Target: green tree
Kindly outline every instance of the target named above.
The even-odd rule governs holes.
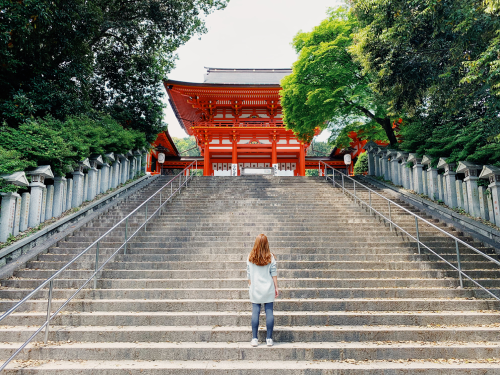
[[[360,63],[354,60],[349,50],[353,42],[352,34],[357,28],[357,21],[351,12],[343,8],[329,10],[329,17],[310,32],[297,34],[292,42],[299,57],[293,66],[293,73],[282,80],[282,104],[285,124],[302,139],[311,140],[316,127],[343,127],[354,122],[361,122],[369,126],[384,130],[391,144],[395,145],[397,141],[383,99],[370,88],[371,76],[363,74]]]
[[[307,151],[307,155],[310,156],[328,156],[331,154],[332,148],[327,142],[320,142],[313,140],[308,150]]]
[[[354,173],[355,175],[359,175],[364,173],[368,171],[368,157],[366,152],[365,152],[361,154],[360,154],[357,159],[354,166]]]
[[[179,138],[173,137],[172,139],[174,142],[181,156],[201,156],[200,150],[197,144],[196,139],[196,138],[192,136],[190,137],[183,138]]]
[[[144,147],[147,143],[144,134],[135,130],[126,130],[110,116],[96,119],[81,116],[68,118],[65,122],[47,115],[47,118],[30,120],[15,128],[5,127],[0,130],[0,147],[5,150],[9,150],[6,154],[5,159],[11,152],[13,159],[5,168],[11,173],[17,170],[22,170],[29,166],[42,165],[47,164],[51,166],[56,175],[63,175],[71,170],[80,161],[94,153],[115,152],[124,152],[134,148]]]
[[[3,38],[0,47],[0,87],[0,121],[6,121],[10,127],[17,127],[31,117],[39,118],[50,115],[59,120],[65,120],[67,116],[84,115],[93,109],[109,114],[127,128],[137,129],[145,133],[150,142],[162,127],[163,92],[161,81],[173,67],[176,58],[175,50],[192,36],[206,31],[202,16],[226,6],[227,0],[71,0],[22,0],[18,1],[0,0],[0,32]]]
[[[498,77],[498,65],[493,61],[499,58],[496,48],[500,21],[498,15],[487,11],[486,4],[481,0],[458,0],[450,1],[416,0],[412,1],[400,0],[352,0],[351,5],[360,25],[350,50],[362,65],[364,74],[374,77],[372,88],[381,96],[386,98],[389,110],[392,115],[403,113],[406,118],[401,130],[404,139],[401,148],[421,154],[428,153],[436,157],[443,156],[450,157],[450,161],[469,160],[481,163],[500,163],[500,144],[494,140],[500,132],[500,122],[497,117],[500,107],[499,97],[493,95]]]

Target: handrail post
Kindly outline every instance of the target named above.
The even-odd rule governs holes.
[[[97,241],[96,250],[95,267],[94,287],[94,291],[97,287],[97,272],[98,268],[99,252],[100,240],[98,243]]]
[[[355,203],[357,203],[356,188],[356,181],[354,181],[353,187],[354,185],[353,191],[354,189],[354,195]]]
[[[392,223],[391,206],[390,201],[388,201],[389,218],[390,230],[392,233],[393,229]]]
[[[159,199],[159,206],[160,210],[159,211],[159,215],[161,215],[162,207],[161,209],[162,203],[162,194],[160,190]]]
[[[456,248],[457,258],[457,266],[459,275],[460,287],[461,288],[463,288],[463,281],[461,267],[460,254],[459,249],[459,245],[457,240],[455,239]]]
[[[171,191],[171,197],[173,193],[173,183],[174,182],[170,181]]]
[[[372,213],[372,203],[371,194],[371,190],[369,190],[369,202],[370,212],[370,216]]]
[[[148,208],[148,202],[146,202],[145,209],[145,233],[147,230],[147,224]]]
[[[420,243],[419,234],[418,217],[419,216],[415,216],[416,232],[417,241],[418,249],[418,253],[420,256],[421,252]]]
[[[125,227],[125,234],[124,251],[124,256],[127,252],[128,235],[128,217],[126,218]]]
[[[342,188],[344,195],[345,193],[345,187],[344,178],[344,174],[341,174],[342,182]]]
[[[49,292],[47,310],[46,325],[45,329],[44,344],[47,344],[48,340],[50,322],[51,306],[53,291],[53,281],[52,279],[49,283]]]

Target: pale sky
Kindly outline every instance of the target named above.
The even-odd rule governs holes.
[[[294,36],[300,31],[309,31],[327,17],[326,13],[329,7],[337,7],[343,4],[343,0],[230,0],[227,8],[209,15],[206,21],[208,32],[199,39],[194,37],[178,50],[179,59],[176,64],[176,68],[168,75],[169,79],[191,82],[202,82],[207,67],[220,68],[290,68],[297,57],[291,45]],[[183,138],[187,136],[180,126],[170,106],[165,111],[165,122],[169,125],[168,129],[171,136]],[[329,134],[323,132],[316,140],[323,141],[327,139]]]

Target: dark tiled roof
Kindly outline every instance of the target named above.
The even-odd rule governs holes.
[[[208,68],[204,78],[204,83],[225,84],[260,84],[279,85],[282,78],[292,73],[292,69],[230,69]]]

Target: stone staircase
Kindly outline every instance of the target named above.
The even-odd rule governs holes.
[[[500,304],[491,299],[480,299],[475,288],[458,289],[457,273],[426,255],[418,255],[416,246],[400,233],[395,232],[321,179],[289,177],[197,177],[148,228],[131,242],[127,255],[119,255],[100,276],[96,290],[86,289],[52,323],[48,345],[33,342],[5,372],[9,374],[292,374],[500,374]],[[258,233],[265,233],[278,260],[278,276],[282,295],[275,303],[275,346],[251,348],[250,309],[246,280],[245,261]],[[91,226],[84,228],[16,273],[12,279],[1,281],[0,311],[5,311],[89,244],[148,196],[147,191],[120,205],[122,212],[110,211]],[[4,360],[44,322],[47,290],[8,319],[0,329],[0,360]],[[58,308],[90,274],[95,256],[91,254],[83,257],[55,283],[53,308]],[[463,253],[462,264],[489,287],[498,288],[498,269],[474,253]],[[446,258],[453,259],[455,249],[444,236],[425,231],[421,234]],[[109,254],[122,243],[123,233],[118,233],[101,243],[101,254]],[[410,227],[413,217],[395,212],[400,222]],[[140,215],[131,225],[142,222]],[[266,327],[263,314],[260,327]]]

